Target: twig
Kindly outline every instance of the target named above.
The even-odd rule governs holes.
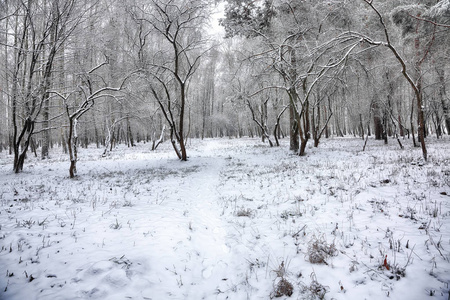
[[[426,22],[430,23],[436,26],[441,27],[450,28],[450,25],[439,23],[436,22],[428,19],[422,18],[418,16],[410,15],[412,14],[408,13],[409,16],[415,19]]]
[[[301,229],[291,236],[294,238],[298,236],[298,234],[306,228],[306,223]]]

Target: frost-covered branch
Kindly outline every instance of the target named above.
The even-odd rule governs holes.
[[[427,158],[427,151],[425,143],[425,137],[424,132],[425,122],[424,120],[422,94],[418,86],[409,74],[406,65],[405,61],[395,47],[391,44],[390,36],[388,32],[387,27],[382,16],[378,10],[374,6],[371,0],[362,0],[366,2],[377,15],[380,23],[382,25],[386,40],[386,43],[380,42],[376,42],[368,38],[364,38],[364,41],[370,44],[375,45],[382,45],[388,48],[393,53],[397,60],[402,66],[402,73],[405,78],[412,88],[415,94],[417,103],[419,128],[418,129],[419,139],[421,143],[423,157],[426,162]]]
[[[415,16],[409,13],[408,12],[408,16],[409,16],[417,20],[426,22],[438,27],[450,28],[450,25],[448,24],[439,23],[429,19],[423,18],[419,16]]]

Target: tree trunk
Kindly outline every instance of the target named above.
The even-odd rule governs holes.
[[[300,146],[299,143],[299,128],[301,125],[299,121],[299,112],[297,106],[298,96],[296,88],[294,84],[298,77],[297,70],[297,60],[295,48],[289,47],[290,61],[291,65],[289,69],[290,76],[290,80],[287,81],[290,86],[288,90],[288,94],[290,103],[290,111],[289,115],[290,123],[290,150],[297,152]]]
[[[329,138],[329,132],[328,121],[325,125],[325,137],[328,138]],[[327,119],[328,119],[326,105],[323,106],[324,110],[324,118]],[[329,101],[330,103],[330,98]]]
[[[303,82],[303,90],[305,97],[305,99],[303,103],[302,110],[298,117],[299,131],[300,143],[299,156],[304,156],[306,151],[306,147],[311,135],[310,130],[310,114],[309,101],[306,86],[306,79],[304,79]]]
[[[275,140],[276,145],[277,147],[280,146],[279,141],[280,123],[281,116],[282,116],[285,111],[288,107],[289,106],[285,106],[282,110],[277,116],[276,122],[274,128],[273,133]]]
[[[41,159],[45,159],[49,158],[50,135],[49,122],[49,113],[50,99],[49,95],[47,91],[45,91],[43,103],[43,114],[42,112],[43,118],[42,127],[44,128],[41,152]],[[55,32],[53,31],[51,36],[52,42],[53,44],[55,41]],[[50,87],[50,80],[51,76],[49,76],[49,81],[47,85]]]
[[[77,172],[76,166],[77,158],[77,141],[78,137],[77,132],[77,119],[73,117],[69,117],[69,132],[67,141],[69,154],[70,161],[69,174],[70,178],[74,178]]]
[[[134,147],[135,146],[133,136],[132,134],[130,122],[128,116],[127,119],[127,134],[128,146]]]
[[[416,96],[418,111],[418,137],[421,144],[422,152],[424,160],[427,161],[427,152],[425,140],[425,132],[426,130],[425,125],[425,121],[423,107],[423,103],[421,82],[419,80],[418,88],[417,86]]]
[[[62,127],[61,129],[61,133],[60,131],[61,137],[61,142],[63,149],[64,154],[67,154],[68,152],[67,144],[66,139],[66,132]]]
[[[418,119],[417,118],[418,124],[418,138],[422,148],[423,157],[426,162],[427,160],[427,151],[425,141],[425,132],[426,130],[425,125],[425,121],[423,107],[422,79],[421,65],[423,61],[420,56],[420,52],[419,48],[420,42],[418,35],[418,27],[420,22],[421,21],[417,20],[416,35],[415,42],[416,54],[416,58],[415,67],[417,74],[417,80],[415,85],[411,79],[410,83],[415,93],[416,98]],[[404,74],[407,72],[404,70]]]
[[[96,119],[95,115],[94,114],[93,120],[94,136],[97,150],[100,146],[100,139],[97,126]]]
[[[335,105],[335,121],[336,133],[339,137],[343,137],[344,136],[341,130],[340,125],[340,117],[339,119],[340,114],[337,105]]]
[[[401,114],[402,116],[402,103],[399,99],[397,102],[397,111],[398,117],[397,117],[399,125],[400,136],[403,137],[405,136],[404,130],[404,126],[403,124]]]
[[[84,130],[83,143],[82,147],[86,149],[88,148],[89,142],[89,135],[87,126],[84,126]]]
[[[363,140],[364,138],[364,128],[362,115],[360,112],[359,116],[359,120],[360,124],[359,125],[360,135]]]
[[[44,129],[49,127],[49,114],[50,98],[48,92],[44,90],[44,96],[42,112],[43,119],[42,124],[43,129],[44,127],[43,135],[41,153],[41,159],[43,160],[49,158],[50,135],[50,129]],[[50,45],[55,43],[56,35],[56,28],[52,27],[50,36],[51,42],[50,40]],[[50,87],[51,77],[49,73],[49,82],[48,87]],[[43,50],[44,52],[49,51],[46,49],[46,45],[44,45]],[[43,6],[46,7],[46,0]],[[48,21],[42,20],[43,23]],[[52,9],[53,11],[55,6],[54,5]]]
[[[333,113],[331,109],[331,106],[328,107],[330,108],[328,116],[326,111],[324,111],[325,113],[324,124],[322,128],[320,130],[320,125],[318,121],[316,126],[317,128],[316,136],[315,134],[314,138],[314,147],[318,147],[320,142],[320,140],[324,132],[326,132],[328,129],[328,123],[330,122],[331,118],[333,115]],[[318,110],[320,110],[320,104],[318,107]]]
[[[10,118],[9,109],[11,106],[10,99],[11,99],[10,95],[6,95],[5,93],[1,93],[5,103],[6,103],[4,123],[6,128],[6,135],[8,146],[10,156],[12,154],[11,131],[11,122]],[[5,72],[4,71],[5,85],[5,91],[10,91],[9,82],[10,71],[9,70],[9,63],[8,59],[4,59],[4,63],[3,67]],[[4,46],[4,56],[5,58],[9,57],[8,47]],[[4,20],[5,25],[4,29],[9,27],[9,17]],[[7,41],[9,34],[5,29],[3,40]],[[8,8],[8,4],[7,1],[5,7]]]
[[[442,120],[440,116],[440,112],[437,106],[438,105],[433,105],[433,109],[431,113],[431,118],[435,128],[436,137],[437,139],[441,138],[443,134],[442,132],[442,128],[441,124]],[[433,101],[434,103],[434,100]]]
[[[34,121],[33,121],[28,118],[29,119],[26,119],[21,133],[18,138],[14,144],[14,151],[15,153],[13,169],[15,173],[20,173],[23,169],[23,167],[26,156],[31,139],[33,131],[34,131]],[[27,136],[24,140],[25,141],[21,152],[19,153],[20,144],[23,139],[25,135]]]
[[[446,83],[445,76],[445,69],[436,67],[436,69],[439,79],[439,92],[440,102],[442,106],[443,112],[443,116],[445,121],[445,125],[447,130],[447,134],[450,135],[450,108],[449,101],[446,96],[446,91],[445,87]]]
[[[298,113],[294,102],[297,98],[297,95],[294,87],[289,90],[290,105],[289,106],[289,111],[290,139],[290,150],[293,151],[297,152],[299,149],[299,128],[300,124],[298,122],[298,116],[297,118]]]
[[[415,104],[414,101],[415,99],[413,98],[411,106],[410,119],[411,133],[413,142],[413,146],[416,147],[417,147],[416,138],[415,139],[414,115],[414,108]]]
[[[30,146],[31,150],[34,154],[36,158],[38,157],[37,153],[37,149],[38,145],[36,145],[35,141],[31,136],[30,142]]]
[[[320,138],[319,135],[319,130],[321,121],[321,117],[320,100],[319,95],[317,95],[317,100],[315,105],[314,105],[311,117],[311,124],[312,132],[314,143],[314,147],[318,147]],[[316,108],[317,110],[317,119],[316,116]]]
[[[383,138],[383,124],[380,116],[381,112],[381,111],[377,102],[378,101],[374,101],[373,106],[373,112],[374,130],[375,140],[382,140]]]
[[[179,126],[178,141],[180,148],[181,154],[181,158],[179,158],[183,161],[187,161],[187,156],[185,144],[184,139],[184,122],[185,106],[186,102],[185,87],[184,83],[182,83],[180,89],[181,87],[181,98],[180,115]]]
[[[70,165],[69,170],[69,174],[70,178],[73,178],[75,175],[74,168],[75,170],[75,162],[73,162],[73,157],[72,140],[73,124],[73,120],[71,119],[69,119],[69,135],[67,141],[69,155]]]
[[[74,178],[76,173],[76,162],[75,160],[71,160],[70,163],[69,174],[70,178]]]
[[[383,110],[383,115],[382,119],[383,121],[382,130],[383,128],[382,135],[382,139],[384,140],[384,144],[388,145],[388,134],[389,136],[388,130],[389,124],[388,119],[389,113],[388,108],[385,107]]]

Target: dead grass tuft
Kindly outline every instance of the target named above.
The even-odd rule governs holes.
[[[274,289],[270,295],[270,299],[275,298],[286,296],[290,297],[293,293],[294,288],[292,284],[285,277],[287,274],[286,265],[285,267],[284,261],[282,261],[278,268],[272,271],[276,274],[276,281],[275,279]]]
[[[250,219],[253,215],[253,211],[249,208],[242,208],[244,207],[240,208],[240,209],[236,211],[236,216],[241,217],[250,217]]]
[[[315,274],[314,271],[311,275],[311,279],[312,279],[311,283],[309,286],[304,284],[302,284],[302,291],[300,291],[304,294],[309,294],[309,299],[324,299],[327,292],[329,292],[329,287],[323,285],[318,282]]]
[[[327,264],[326,259],[331,256],[336,256],[338,253],[334,243],[328,244],[323,236],[319,238],[313,236],[308,245],[307,254],[308,259],[310,263],[317,264]]]
[[[271,298],[276,298],[284,296],[286,296],[290,297],[293,293],[293,286],[289,281],[284,278],[281,278],[276,285],[273,292],[272,293]]]

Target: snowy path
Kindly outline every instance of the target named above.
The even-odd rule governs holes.
[[[231,263],[230,250],[227,245],[225,226],[220,216],[221,209],[217,200],[218,196],[217,189],[219,182],[219,176],[223,163],[222,159],[204,158],[195,158],[195,163],[202,163],[194,172],[186,175],[181,182],[172,182],[179,187],[172,188],[165,183],[165,188],[177,191],[161,204],[167,211],[167,215],[161,215],[151,224],[155,233],[152,238],[155,242],[154,246],[158,248],[154,254],[160,260],[159,264],[163,268],[158,271],[165,279],[158,278],[167,284],[160,284],[163,293],[172,293],[176,295],[179,288],[183,285],[187,286],[185,295],[179,295],[181,299],[199,299],[216,294],[222,281],[226,281],[228,267]],[[169,286],[167,281],[174,282]],[[213,167],[206,170],[205,166]]]
[[[182,164],[181,175],[172,177],[170,173],[157,181],[151,186],[152,192],[150,196],[151,201],[146,201],[145,197],[141,199],[131,208],[132,213],[123,213],[117,216],[119,224],[130,224],[129,236],[122,234],[122,242],[134,246],[124,255],[133,264],[129,269],[131,275],[127,275],[133,284],[127,284],[125,277],[110,284],[117,285],[117,281],[123,281],[124,290],[120,293],[125,297],[133,295],[137,288],[144,299],[159,299],[163,298],[178,299],[197,299],[216,298],[220,291],[229,289],[227,276],[234,262],[227,244],[226,222],[221,219],[221,209],[218,199],[218,188],[221,170],[225,164],[223,158],[210,157],[215,154],[207,151],[186,163],[175,161],[175,165]],[[147,249],[148,253],[142,253],[141,249]],[[120,230],[127,232],[126,227]],[[140,232],[144,237],[137,236]],[[115,243],[114,238],[109,241]],[[118,296],[116,292],[113,298]]]

